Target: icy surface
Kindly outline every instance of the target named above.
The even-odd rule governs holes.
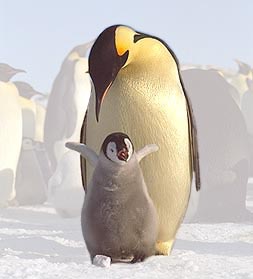
[[[82,237],[79,218],[63,219],[56,214],[53,208],[48,205],[30,207],[11,207],[0,210],[0,278],[6,279],[11,278],[27,278],[31,279],[44,278],[62,278],[66,279],[75,278],[136,278],[140,279],[153,278],[181,278],[226,278],[234,278],[253,279],[253,223],[243,224],[226,223],[216,224],[183,224],[178,234],[176,244],[171,256],[153,256],[142,263],[130,264],[122,263],[112,264],[108,269],[92,265]],[[247,203],[248,207],[253,212],[253,195],[249,196]]]
[[[253,224],[183,224],[178,234],[178,239],[174,251],[170,257],[156,256],[148,259],[143,263],[133,264],[113,264],[108,270],[91,265],[88,253],[83,242],[78,218],[74,219],[62,219],[52,212],[51,208],[44,206],[43,207],[29,208],[25,207],[19,208],[10,208],[1,210],[0,246],[1,250],[0,267],[0,278],[128,278],[198,278],[249,278],[253,278]]]

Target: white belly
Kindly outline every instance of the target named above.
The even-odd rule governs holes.
[[[160,227],[159,240],[166,241],[174,237],[187,207],[189,197],[191,176],[189,147],[188,126],[185,99],[179,88],[170,92],[160,92],[152,99],[137,91],[129,92],[129,87],[120,83],[115,82],[107,94],[102,105],[98,124],[95,119],[95,113],[94,96],[92,96],[88,114],[87,141],[87,145],[98,152],[101,145],[104,139],[109,133],[119,131],[128,134],[132,140],[136,150],[138,150],[145,145],[153,142],[159,146],[159,151],[147,157],[141,164],[146,183],[151,197],[157,209],[160,221]],[[88,167],[88,181],[90,177],[92,169]]]
[[[0,205],[14,198],[15,196],[15,184],[16,170],[20,152],[22,140],[22,117],[21,108],[18,97],[18,92],[16,88],[12,83],[8,83],[0,82],[0,147],[0,152],[1,156],[0,163]]]
[[[80,135],[83,121],[88,106],[90,95],[91,88],[90,84],[90,80],[87,74],[86,77],[76,82],[76,89],[73,96],[74,100],[75,107],[77,112],[77,116],[73,133],[69,138],[65,137],[60,140],[55,142],[54,146],[54,150],[57,160],[58,164],[59,163],[62,157],[69,150],[65,147],[65,143],[68,141],[80,142]]]

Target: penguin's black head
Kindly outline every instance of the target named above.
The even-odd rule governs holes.
[[[102,145],[101,149],[104,154],[109,160],[120,164],[125,163],[129,161],[134,151],[134,148],[132,143],[130,139],[127,135],[123,133],[117,132],[118,133],[113,133],[107,136]]]
[[[15,81],[12,83],[14,83],[18,90],[20,95],[23,97],[31,99],[30,98],[36,95],[40,95],[43,96],[43,93],[37,91],[29,84],[25,82],[19,81]]]
[[[16,69],[7,64],[3,63],[0,63],[0,81],[7,82],[15,75],[18,73],[22,73],[21,72],[25,73],[25,71],[20,69]]]
[[[152,52],[152,48],[156,49],[162,45],[166,44],[156,37],[136,31],[129,27],[122,25],[115,25],[105,29],[97,38],[90,52],[89,59],[89,73],[92,80],[95,92],[96,102],[96,117],[98,122],[99,120],[100,110],[104,99],[115,80],[119,72],[124,68],[136,62],[136,57],[145,57],[148,53]],[[167,47],[163,48],[167,53]]]

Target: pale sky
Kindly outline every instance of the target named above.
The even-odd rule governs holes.
[[[167,42],[182,63],[209,64],[237,69],[232,59],[237,58],[253,65],[253,38],[252,34],[253,18],[253,1],[249,0],[157,0],[153,1],[137,0],[119,1],[111,0],[103,1],[95,0],[89,1],[83,0],[0,0],[0,62],[4,62],[27,71],[27,75],[21,74],[15,79],[27,81],[38,90],[49,93],[53,81],[59,70],[61,63],[68,52],[75,46],[96,38],[103,29],[114,24],[126,24],[139,31],[158,36]]]

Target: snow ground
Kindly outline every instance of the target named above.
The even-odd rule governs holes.
[[[39,278],[52,279],[59,278],[63,279],[78,278],[111,278],[115,279],[122,278],[157,278],[161,279],[166,278],[180,279],[187,278],[234,278],[253,279],[253,223],[243,224],[226,223],[220,224],[183,224],[177,236],[177,241],[171,256],[154,256],[141,263],[133,264],[114,264],[109,268],[102,268],[91,265],[88,254],[82,236],[79,218],[69,219],[64,219],[58,216],[50,205],[27,207],[11,207],[0,210],[0,279],[19,278],[35,279]],[[253,187],[251,187],[247,201],[248,208],[253,212]]]

